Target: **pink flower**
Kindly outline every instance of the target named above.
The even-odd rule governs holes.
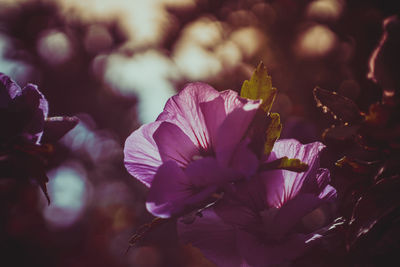
[[[191,209],[206,199],[222,185],[228,182],[252,176],[258,168],[258,160],[254,153],[248,148],[249,140],[245,135],[259,107],[262,102],[242,98],[238,96],[236,92],[230,90],[219,92],[210,86],[202,83],[193,83],[188,85],[177,95],[168,100],[163,111],[155,122],[144,125],[134,132],[127,138],[124,151],[125,157],[125,165],[129,173],[150,188],[146,205],[148,210],[157,217],[170,217]]]
[[[319,142],[303,145],[295,140],[282,140],[276,142],[270,157],[269,161],[286,156],[290,158],[297,158],[309,165],[308,171],[299,173],[283,170],[266,171],[258,174],[250,180],[238,182],[225,192],[224,198],[212,208],[207,209],[191,224],[178,223],[178,232],[181,239],[201,249],[204,255],[221,267],[226,266],[271,266],[291,261],[303,253],[308,246],[318,237],[317,230],[329,222],[329,202],[336,198],[336,190],[328,184],[330,177],[329,170],[319,168],[319,155],[324,146]]]

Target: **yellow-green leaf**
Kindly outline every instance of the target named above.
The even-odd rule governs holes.
[[[264,65],[261,61],[258,66],[254,72],[250,80],[245,80],[242,86],[241,91],[241,97],[255,100],[262,99],[262,103],[261,107],[266,113],[270,112],[273,103],[277,92],[276,88],[272,88],[271,75],[270,77]]]
[[[272,113],[270,115],[269,114],[270,122],[266,130],[266,136],[264,146],[264,154],[268,155],[271,152],[275,142],[280,136],[281,131],[282,129],[282,125],[280,122],[280,117],[278,113]]]
[[[278,169],[282,169],[297,172],[304,172],[308,170],[309,166],[298,159],[290,159],[287,157],[283,157],[270,162],[264,164],[260,167],[260,171],[264,171]]]
[[[346,167],[346,166],[351,168],[355,173],[365,174],[369,172],[371,167],[369,166],[368,162],[365,162],[364,164],[360,162],[357,162],[357,160],[348,158],[348,157],[345,156],[340,159],[336,161],[335,165],[338,167],[342,168]]]
[[[298,159],[290,159],[286,157],[284,157],[280,159],[280,163],[277,168],[279,169],[283,169],[298,172],[303,172],[308,170],[308,165],[305,163],[304,163]]]

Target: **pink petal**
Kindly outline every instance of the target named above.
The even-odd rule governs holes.
[[[200,249],[204,255],[206,257],[220,267],[248,266],[243,264],[242,260],[238,253],[236,246],[235,229],[233,226],[224,223],[215,213],[212,209],[208,209],[202,212],[202,217],[197,217],[193,224],[184,224],[178,220],[177,227],[179,237],[183,242],[192,244],[194,246]]]
[[[124,160],[125,166],[127,170],[130,174],[149,187],[158,168],[162,163],[160,155],[156,144],[153,138],[153,134],[157,129],[160,126],[161,122],[154,122],[142,126],[131,134],[126,140],[124,148]]]
[[[146,204],[148,211],[154,215],[163,218],[168,218],[172,216],[179,215],[185,211],[189,211],[216,191],[216,187],[212,186],[201,188],[194,188],[187,176],[175,161],[169,161],[160,166],[154,178],[148,193]]]
[[[242,102],[241,106],[240,106],[227,115],[226,119],[223,122],[218,131],[215,150],[217,159],[222,166],[228,166],[232,158],[234,151],[246,132],[262,101],[240,100]]]
[[[170,98],[165,105],[164,110],[157,119],[159,121],[168,121],[173,123],[179,127],[191,140],[197,147],[207,150],[210,148],[210,137],[201,108],[199,104],[211,101],[219,97],[219,92],[207,84],[201,83],[191,83],[186,86],[179,94]]]
[[[157,145],[162,161],[165,162],[172,160],[176,161],[180,167],[184,167],[192,160],[193,156],[201,154],[196,146],[192,142],[186,134],[177,126],[169,122],[162,122],[153,135],[154,140]]]

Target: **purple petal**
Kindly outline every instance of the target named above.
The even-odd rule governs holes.
[[[248,178],[254,175],[254,174],[257,170],[259,165],[259,161],[255,154],[248,148],[249,140],[243,140],[237,147],[232,157],[231,164],[232,168],[241,174],[245,177]]]
[[[323,189],[327,186],[330,181],[330,173],[328,169],[322,168],[318,168],[315,174],[316,175],[308,175],[304,182],[302,187],[301,192],[305,193],[309,193],[316,194],[316,195],[320,194]]]
[[[241,105],[228,114],[226,118],[223,122],[218,131],[215,150],[217,159],[222,166],[228,166],[231,160],[233,154],[237,146],[243,137],[247,130],[261,103],[260,101],[245,100],[241,99]]]
[[[214,147],[216,142],[218,130],[224,120],[226,116],[226,112],[224,106],[224,99],[219,96],[211,101],[200,103],[200,107],[203,114],[210,138],[210,142],[211,147]]]
[[[24,132],[29,135],[31,140],[39,144],[43,133],[44,127],[44,121],[48,115],[48,103],[43,94],[38,90],[37,85],[29,84],[22,89],[22,95],[15,97],[15,102],[20,101],[21,108],[25,107],[29,107],[29,110],[31,118],[25,127]]]
[[[162,161],[165,162],[172,160],[176,161],[180,167],[186,167],[192,160],[193,156],[201,154],[198,149],[184,132],[177,126],[169,122],[162,122],[156,131],[154,132],[153,137],[158,148]]]
[[[274,170],[270,171],[266,171],[259,174],[258,179],[262,180],[263,184],[263,189],[265,193],[265,202],[264,206],[268,207],[272,207],[279,208],[286,202],[285,196],[287,195],[286,191],[286,187],[291,187],[288,185],[286,185],[286,182],[291,182],[285,180],[284,171],[282,170]],[[270,159],[274,157],[273,151],[269,157]]]
[[[157,129],[160,126],[161,122],[154,122],[142,126],[131,134],[126,140],[124,148],[124,160],[125,166],[128,172],[133,176],[149,187],[158,168],[162,163],[160,155],[156,144],[153,138],[153,134]]]
[[[236,232],[236,240],[239,253],[245,260],[247,265],[243,266],[261,266],[265,267],[283,264],[284,266],[297,257],[304,253],[308,246],[305,244],[306,236],[301,234],[293,235],[288,239],[280,242],[275,241],[268,243],[262,241],[259,234],[254,232],[250,232],[239,229]]]
[[[244,227],[256,224],[259,220],[259,216],[258,213],[266,208],[265,203],[265,188],[262,180],[256,176],[249,180],[242,180],[232,184],[226,184],[224,187],[224,193],[223,197],[214,208],[215,211],[220,218],[226,223],[240,227]]]
[[[191,83],[186,86],[179,94],[170,98],[165,105],[164,110],[157,119],[157,121],[168,121],[178,126],[191,140],[198,148],[201,148],[206,151],[210,148],[210,137],[204,117],[199,104],[211,101],[219,97],[219,92],[207,84],[201,83]]]
[[[324,202],[316,196],[311,194],[300,194],[295,197],[286,203],[278,210],[273,218],[265,222],[268,235],[277,239],[279,239],[286,235],[294,226],[300,222],[303,217],[315,209]]]
[[[236,91],[229,90],[225,90],[225,91],[220,92],[220,96],[222,97],[224,101],[224,105],[225,113],[228,114],[232,112],[235,109],[239,107],[243,107],[246,103],[251,102],[253,102],[253,100],[247,99],[240,97]]]
[[[208,157],[204,158],[198,159],[190,163],[187,167],[184,172],[189,178],[192,184],[198,187],[202,187],[206,186],[213,185],[219,186],[231,181],[235,180],[239,175],[230,169],[221,167],[218,163],[216,159],[212,157]]]
[[[243,262],[237,251],[235,234],[235,230],[234,226],[224,223],[215,213],[212,209],[208,209],[202,212],[202,217],[197,217],[195,221],[191,224],[184,224],[178,220],[177,227],[179,238],[185,243],[189,243],[201,250],[204,255],[218,266],[223,267],[231,267],[240,266],[244,267]]]
[[[224,222],[237,227],[251,227],[256,225],[259,220],[259,217],[257,213],[257,209],[256,211],[250,203],[245,201],[250,199],[243,198],[238,195],[230,195],[229,193],[225,192],[223,199],[218,202],[214,209],[216,213]],[[249,195],[250,197],[252,192],[251,191]],[[244,202],[241,201],[244,199]]]
[[[2,73],[0,73],[0,107],[4,108],[8,105],[10,101],[16,97],[16,96],[21,95],[22,91],[20,87],[12,80],[6,75]]]
[[[44,118],[47,118],[49,109],[48,108],[48,103],[46,99],[42,93],[39,90],[37,86],[38,85],[31,84],[27,84],[22,90],[22,94],[24,94],[28,91],[35,92],[35,93],[39,99],[39,104],[38,108],[43,111]]]
[[[319,165],[319,157],[320,151],[325,147],[321,142],[316,142],[304,145],[293,139],[288,139],[286,140],[280,140],[276,142],[268,161],[281,157],[296,158],[309,165],[309,169],[305,172],[301,173],[283,170],[279,171],[269,171],[262,174],[265,180],[266,186],[268,189],[267,194],[269,194],[269,204],[278,207],[294,197],[299,193],[306,179],[315,179]]]
[[[21,90],[19,86],[7,76],[1,73],[0,74],[0,108],[5,109],[3,116],[1,119],[3,123],[8,124],[8,128],[3,135],[16,134],[24,136],[27,140],[39,144],[44,128],[44,121],[48,114],[48,105],[47,101],[43,95],[38,89],[36,85],[29,84]],[[8,112],[12,114],[13,118],[7,118],[9,117]],[[10,119],[15,120],[10,123]]]
[[[169,161],[160,166],[154,178],[148,193],[146,204],[148,211],[154,215],[163,218],[168,218],[172,216],[178,215],[193,208],[208,197],[214,192],[216,191],[216,187],[212,186],[201,188],[194,188],[187,176],[175,161]]]
[[[318,162],[319,158],[319,154],[325,146],[321,142],[316,142],[303,145],[298,141],[294,139],[283,139],[277,141],[274,146],[273,151],[278,159],[285,156],[289,158],[295,158],[299,159],[303,162],[308,164],[311,167]]]
[[[335,188],[329,185],[327,185],[321,192],[319,195],[319,198],[322,199],[330,201],[335,200],[337,197],[337,193]]]

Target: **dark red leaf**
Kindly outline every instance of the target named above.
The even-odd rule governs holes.
[[[394,213],[399,211],[400,207],[400,178],[397,176],[392,178],[382,179],[373,186],[364,194],[360,197],[355,206],[353,212],[352,217],[350,221],[346,239],[347,248],[351,250],[356,247],[360,247],[365,242],[379,238],[385,230],[387,224],[391,224],[393,219],[399,219],[400,217],[396,216],[393,218]]]
[[[324,113],[330,112],[334,119],[338,119],[344,123],[352,124],[362,121],[363,117],[357,105],[350,99],[334,92],[329,91],[318,87],[316,87],[313,91],[314,98],[316,102],[318,107],[321,107]]]

